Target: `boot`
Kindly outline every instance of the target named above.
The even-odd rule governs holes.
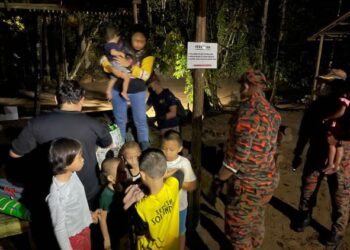
[[[300,211],[299,213],[299,217],[296,222],[295,227],[295,231],[300,232],[304,232],[305,228],[309,226],[311,221],[311,212],[309,211]]]
[[[342,239],[344,237],[338,234],[334,231],[332,230],[330,234],[327,237],[325,243],[328,246],[337,246]]]

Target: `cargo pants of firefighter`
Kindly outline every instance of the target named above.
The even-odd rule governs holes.
[[[266,206],[269,202],[278,183],[278,177],[277,177],[269,184],[258,188],[254,188],[244,183],[244,181],[237,179],[230,180],[228,184],[228,189],[226,209],[225,214],[225,232],[232,244],[233,250],[247,250],[261,247],[264,237],[265,230],[264,223],[265,220],[264,215]]]
[[[338,235],[344,235],[349,220],[350,196],[350,147],[348,143],[344,148],[344,155],[338,171],[331,175],[327,176],[327,180],[331,197],[332,207],[332,231]],[[322,169],[315,169],[310,162],[307,161],[304,167],[304,171],[302,181],[300,202],[299,205],[299,211],[312,213],[312,209],[316,206],[317,194],[324,176]]]

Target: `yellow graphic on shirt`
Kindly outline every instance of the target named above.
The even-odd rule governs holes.
[[[169,177],[165,182],[163,187],[159,193],[155,195],[151,195],[146,197],[138,203],[136,205],[136,209],[142,220],[148,223],[149,231],[149,235],[145,235],[139,238],[137,244],[137,249],[148,250],[158,249],[175,250],[179,250],[179,184],[177,179],[173,177]]]

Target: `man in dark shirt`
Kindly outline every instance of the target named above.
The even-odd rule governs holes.
[[[169,89],[164,89],[161,85],[157,76],[153,75],[150,82],[149,87],[150,94],[148,99],[147,104],[149,108],[153,106],[156,116],[157,124],[162,134],[169,130],[174,130],[179,132],[179,120],[177,116],[177,104],[178,100],[174,95]]]
[[[306,227],[310,225],[313,210],[316,205],[318,191],[325,174],[327,174],[327,181],[331,196],[332,214],[332,228],[330,234],[325,239],[326,245],[333,246],[337,245],[344,236],[348,224],[349,210],[350,163],[350,137],[348,131],[343,131],[342,144],[344,148],[344,155],[340,165],[340,169],[334,173],[325,173],[325,165],[328,153],[328,144],[327,139],[328,127],[323,124],[323,120],[339,109],[339,95],[347,84],[345,80],[347,77],[340,77],[346,73],[341,70],[332,70],[330,74],[320,77],[320,81],[317,86],[317,98],[305,112],[300,126],[298,139],[296,147],[294,151],[294,157],[292,165],[294,172],[302,163],[302,155],[308,143],[309,145],[303,170],[301,192],[299,206],[299,215],[294,224],[294,229],[299,232],[303,232]],[[346,113],[342,119],[345,124],[349,124],[349,119]]]
[[[82,170],[77,173],[84,186],[91,211],[95,209],[94,205],[100,190],[99,179],[97,175],[96,145],[103,147],[109,147],[112,143],[112,139],[107,126],[81,112],[85,91],[76,81],[65,81],[60,84],[56,93],[56,97],[59,108],[50,113],[41,115],[29,122],[19,135],[12,143],[12,148],[9,155],[14,158],[19,158],[29,153],[37,147],[58,138],[64,137],[76,139],[80,141],[83,147],[84,166]],[[41,156],[46,158],[46,155]]]

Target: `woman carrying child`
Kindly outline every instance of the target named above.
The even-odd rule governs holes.
[[[132,113],[137,132],[137,139],[143,151],[149,147],[149,133],[146,114],[146,105],[145,101],[146,95],[146,86],[145,82],[150,78],[153,68],[155,58],[146,50],[147,37],[146,32],[139,28],[132,33],[131,40],[131,45],[133,61],[132,62],[124,57],[118,57],[117,62],[121,66],[129,69],[132,77],[129,82],[127,94],[131,104]],[[127,112],[128,104],[127,100],[121,96],[123,81],[120,77],[121,71],[117,70],[107,59],[100,62],[105,72],[111,73],[118,77],[118,80],[114,79],[110,79],[107,91],[107,97],[112,97],[113,112],[118,126],[120,128],[122,136],[125,140],[126,136]]]

